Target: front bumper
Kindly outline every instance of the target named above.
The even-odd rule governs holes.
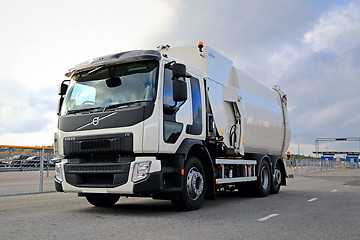
[[[90,193],[108,193],[129,196],[148,196],[161,195],[167,192],[181,191],[181,169],[173,167],[162,167],[162,161],[154,157],[135,157],[135,160],[130,163],[128,168],[116,166],[109,164],[94,164],[90,166],[89,164],[84,164],[83,167],[76,168],[79,164],[75,164],[73,168],[69,168],[70,164],[65,159],[61,165],[63,167],[61,168],[63,181],[60,181],[55,175],[55,187],[57,191],[61,192]],[[148,172],[144,178],[138,181],[134,181],[134,175],[137,168],[134,166],[143,162],[150,162]],[[119,179],[120,174],[128,176],[125,181]],[[97,179],[90,179],[92,175]],[[74,169],[79,171],[74,173]]]

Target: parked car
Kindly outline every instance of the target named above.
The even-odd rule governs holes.
[[[14,155],[11,160],[11,164],[10,162],[11,167],[21,167],[23,163],[21,162],[31,156],[27,155]]]
[[[22,166],[27,167],[33,167],[37,168],[40,167],[41,159],[41,157],[37,156],[31,156],[33,157],[29,157],[24,160],[23,159]],[[44,165],[44,167],[48,166],[49,162],[47,159],[44,159],[43,167]]]
[[[6,167],[8,165],[8,161],[5,159],[0,159],[0,167]]]

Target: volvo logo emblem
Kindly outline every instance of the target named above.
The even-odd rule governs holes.
[[[94,117],[92,121],[92,123],[94,126],[98,125],[100,120],[99,117]]]

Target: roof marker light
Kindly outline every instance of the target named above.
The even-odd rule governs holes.
[[[203,46],[204,48],[203,42],[200,41],[198,44],[199,51],[202,52]]]

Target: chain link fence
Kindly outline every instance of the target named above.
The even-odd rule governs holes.
[[[52,147],[34,147],[14,146],[0,145],[0,196],[16,195],[37,193],[50,192],[55,192],[53,177],[55,173],[55,163],[61,160],[59,158],[55,158]],[[290,177],[296,174],[306,174],[325,171],[334,171],[349,168],[359,168],[359,163],[353,163],[345,161],[314,159],[286,159],[287,172]]]
[[[288,175],[293,174],[305,174],[317,172],[334,171],[349,168],[355,168],[360,166],[358,165],[350,164],[349,162],[345,161],[330,160],[316,159],[289,159],[291,160],[286,160],[287,170]]]
[[[49,147],[34,147],[16,146],[0,145],[0,196],[27,194],[49,192],[55,191],[53,178],[54,174],[55,164],[59,159],[54,158],[53,148]]]

